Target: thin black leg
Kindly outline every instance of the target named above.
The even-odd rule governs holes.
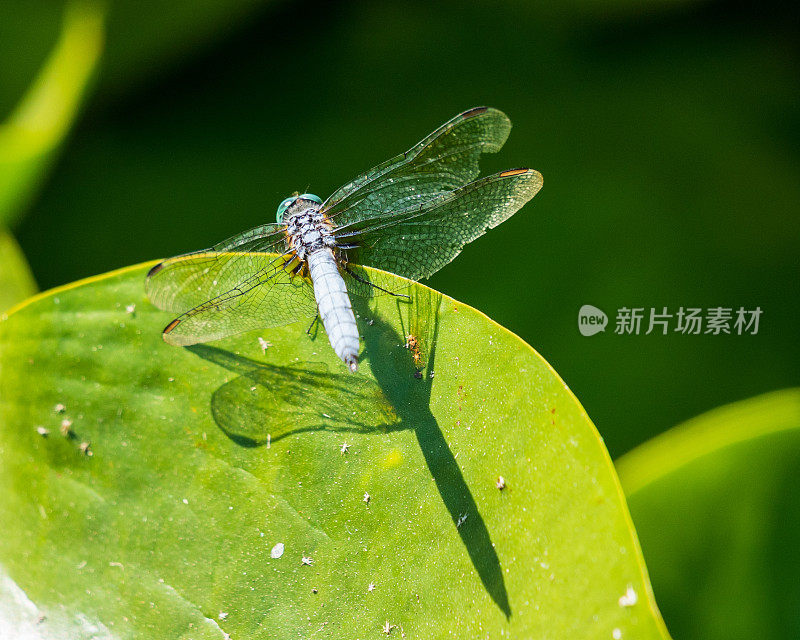
[[[405,294],[401,294],[387,290],[361,277],[354,272],[349,269],[349,267],[345,266],[345,271],[350,275],[357,281],[370,286],[383,292],[396,297],[410,299],[410,296]]]
[[[311,330],[317,322],[319,319],[319,314],[317,313],[309,326],[306,332],[309,337],[311,334]]]

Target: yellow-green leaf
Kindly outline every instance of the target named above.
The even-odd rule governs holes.
[[[358,374],[350,374],[332,352],[323,332],[305,334],[305,323],[183,349],[164,344],[159,332],[171,317],[150,307],[143,294],[144,264],[39,295],[0,321],[0,522],[0,569],[5,574],[0,611],[15,610],[46,637],[91,638],[88,628],[115,638],[380,638],[383,631],[396,638],[666,638],[613,466],[592,422],[561,379],[532,348],[482,314],[421,285],[411,286],[412,304],[385,295],[368,304],[356,302],[364,349]]]
[[[619,459],[617,466],[664,614],[676,636],[684,639],[725,640],[738,636],[766,639],[800,637],[800,619],[797,614],[800,592],[797,569],[800,564],[800,513],[796,497],[800,491],[800,388],[770,393],[716,409],[672,429]]]
[[[0,228],[0,314],[15,304],[34,294],[37,289],[36,284],[23,254],[14,237],[8,232]]]

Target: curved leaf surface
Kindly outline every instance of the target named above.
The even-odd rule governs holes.
[[[359,374],[351,375],[331,351],[326,336],[296,325],[183,349],[164,344],[159,333],[170,317],[149,305],[143,295],[144,264],[37,296],[0,321],[0,515],[5,531],[0,540],[0,617],[49,638],[376,638],[514,637],[523,638],[667,638],[653,601],[633,528],[609,456],[584,410],[548,364],[525,343],[478,312],[421,285],[412,285],[413,304],[385,296],[357,306],[364,347]]]
[[[665,617],[678,638],[716,640],[738,637],[779,638],[800,637],[800,588],[796,569],[800,564],[800,511],[796,497],[800,491],[800,388],[768,394],[716,409],[681,425],[643,445],[620,459],[617,466]]]

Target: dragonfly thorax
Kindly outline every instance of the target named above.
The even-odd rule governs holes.
[[[286,222],[286,231],[290,247],[300,260],[305,260],[308,255],[325,248],[334,248],[336,244],[330,221],[316,208],[312,206],[303,206],[294,211],[287,211]]]

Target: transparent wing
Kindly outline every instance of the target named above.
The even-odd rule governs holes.
[[[169,343],[183,346],[218,339],[253,329],[288,324],[300,318],[312,316],[317,312],[311,282],[299,275],[292,275],[298,262],[284,252],[284,233],[282,225],[273,224],[261,226],[222,242],[210,249],[168,259],[152,268],[146,279],[146,292],[153,304],[162,309],[182,314],[168,325],[164,332],[164,339]]]
[[[296,262],[288,261],[285,257],[272,254],[260,254],[251,257],[249,265],[262,267],[230,290],[193,308],[172,321],[164,330],[164,340],[173,345],[183,346],[215,340],[258,328],[267,328],[291,323],[303,317],[310,317],[318,313],[310,280],[299,275],[292,275],[291,271]],[[190,256],[189,261],[197,259]]]
[[[266,267],[269,262],[260,253],[284,253],[284,226],[275,224],[267,224],[239,234],[207,249],[167,259],[151,269],[146,278],[146,293],[153,304],[160,309],[179,313],[183,312],[232,289]]]
[[[510,132],[511,122],[502,111],[487,107],[477,107],[461,113],[443,125],[408,151],[377,166],[336,191],[322,206],[322,211],[341,226],[379,215],[388,211],[398,211],[441,195],[467,183],[479,174],[478,160],[482,153],[496,152],[503,146]]]
[[[357,264],[375,267],[415,280],[429,277],[456,257],[465,245],[510,217],[534,196],[542,187],[542,175],[532,169],[514,169],[483,178],[433,200],[395,213],[376,217],[352,224],[346,229],[339,229],[335,231],[338,244],[354,244],[358,247],[347,251],[347,260]],[[382,278],[380,274],[373,276],[353,265],[347,267],[359,277],[368,279],[381,288],[390,288],[389,278]],[[358,283],[353,292],[359,294],[364,287]]]

